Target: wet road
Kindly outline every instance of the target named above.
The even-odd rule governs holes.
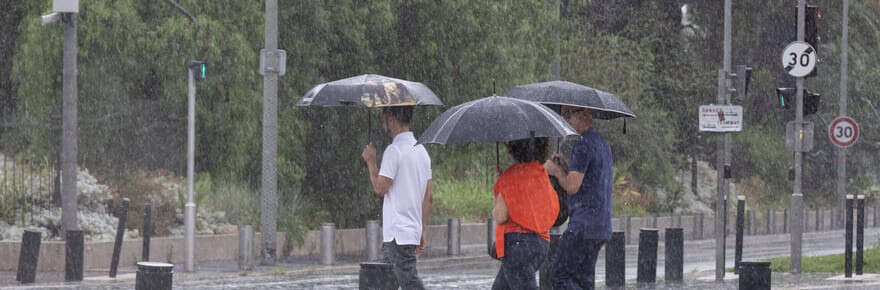
[[[241,276],[233,272],[220,278],[214,277],[210,279],[188,279],[184,276],[175,276],[174,287],[180,289],[356,289],[358,285],[358,274],[357,267],[341,267],[340,270],[322,274]],[[420,262],[419,272],[427,289],[489,289],[501,263],[486,257],[474,257],[472,258],[455,259],[442,263]],[[700,280],[699,277],[714,276],[714,239],[685,243],[685,284],[672,284],[661,281],[653,285],[634,285],[636,269],[637,246],[633,245],[627,246],[626,261],[627,269],[628,289],[673,289],[690,288],[713,289],[737,289],[737,280],[729,280],[722,283]],[[765,258],[789,255],[789,235],[771,235],[769,236],[746,236],[744,243],[744,260]],[[843,231],[819,232],[804,233],[803,251],[804,256],[834,254],[843,252]],[[812,274],[801,276],[793,276],[783,273],[773,273],[774,288],[799,288],[808,285],[813,289],[838,288],[844,285],[826,280],[831,274]],[[133,281],[132,282],[97,285],[80,284],[64,285],[41,285],[39,289],[132,289]],[[876,247],[880,228],[869,228],[864,231],[866,248]],[[657,276],[659,281],[663,279],[664,248],[661,244],[658,250]],[[597,263],[597,285],[601,285],[604,278],[604,252]],[[846,286],[855,289],[880,288],[880,283]],[[733,248],[728,247],[727,267],[733,267]],[[12,287],[12,289],[37,289],[30,287]],[[734,243],[731,237],[727,244],[732,246]]]

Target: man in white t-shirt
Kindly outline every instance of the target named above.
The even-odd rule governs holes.
[[[382,212],[383,244],[383,252],[385,260],[392,265],[400,287],[404,289],[425,289],[417,273],[415,255],[425,248],[425,231],[430,211],[432,198],[430,158],[423,145],[417,145],[417,141],[409,128],[412,116],[412,106],[384,108],[381,115],[384,130],[393,138],[392,143],[384,150],[381,169],[376,166],[376,149],[372,144],[368,144],[361,155],[368,166],[372,185],[375,192],[384,198]]]

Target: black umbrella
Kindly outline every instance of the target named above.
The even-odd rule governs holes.
[[[399,106],[435,105],[443,105],[439,98],[425,85],[421,83],[372,74],[366,74],[320,84],[314,87],[302,97],[296,106],[319,106],[323,107],[352,106],[373,108]],[[368,138],[371,143],[371,118],[368,111]]]
[[[426,86],[421,83],[372,74],[366,74],[317,85],[304,95],[297,106],[354,106],[377,107],[402,106],[431,105],[443,105],[439,98]]]
[[[564,81],[550,81],[538,83],[516,86],[505,93],[505,95],[510,97],[538,102],[547,105],[562,105],[588,108],[593,110],[593,117],[606,120],[621,117],[636,117],[634,113],[616,96],[610,93],[575,83]]]
[[[561,116],[542,104],[534,102],[501,96],[492,96],[471,101],[454,107],[446,111],[433,121],[426,131],[418,138],[421,144],[429,143],[448,144],[464,142],[477,142],[482,141],[503,142],[534,137],[561,137],[578,134],[572,128]]]

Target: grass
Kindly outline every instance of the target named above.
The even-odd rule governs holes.
[[[836,254],[834,255],[808,257],[803,257],[802,266],[802,272],[807,273],[844,273],[844,254]],[[880,248],[864,250],[864,273],[880,273]],[[771,262],[771,271],[776,272],[790,272],[790,257],[778,257],[762,260]],[[853,252],[853,263],[855,263],[855,252]],[[853,271],[855,271],[855,265],[853,265]]]
[[[484,181],[476,179],[435,179],[433,182],[434,196],[430,220],[431,224],[445,224],[447,219],[451,217],[455,217],[460,218],[462,223],[469,222],[483,222],[487,220],[491,213],[493,197],[490,185],[486,185]]]

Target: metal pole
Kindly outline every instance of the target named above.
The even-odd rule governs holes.
[[[845,234],[845,277],[849,278],[852,277],[852,258],[853,222],[852,218],[853,210],[853,195],[846,195],[846,200],[845,227],[846,225]]]
[[[606,286],[623,286],[625,283],[625,236],[624,232],[612,232],[612,237],[605,248],[606,278],[605,276]]]
[[[149,254],[151,235],[153,234],[152,230],[151,219],[151,204],[146,204],[144,208],[144,216],[143,229],[142,227],[143,232],[142,237],[143,235],[142,254],[142,261],[150,261],[150,252]]]
[[[322,223],[320,233],[320,261],[322,265],[332,265],[335,261],[335,223]]]
[[[366,223],[366,237],[367,259],[369,261],[375,261],[379,260],[380,253],[381,249],[381,241],[380,222],[377,220],[368,220]]]
[[[77,78],[78,74],[77,65],[77,13],[63,13],[63,94],[62,131],[62,220],[65,230],[79,230],[76,199],[77,193],[76,183],[77,177],[77,103]]]
[[[111,259],[111,263],[109,275],[110,278],[115,278],[117,273],[122,244],[124,236],[127,220],[128,212],[130,205],[130,201],[127,197],[122,200],[122,207],[118,219],[118,225],[116,233],[113,251]]]
[[[848,44],[849,0],[844,0],[843,3],[842,28],[841,49],[840,97],[839,104],[839,116],[847,116],[848,87],[847,85],[848,77]],[[840,209],[845,206],[844,196],[846,191],[846,149],[838,146],[837,151],[838,162],[837,171],[837,198]]]
[[[276,180],[277,168],[277,137],[278,133],[277,118],[277,97],[278,69],[264,71],[263,94],[263,123],[262,146],[262,171],[261,204],[261,247],[262,265],[274,265],[276,261],[276,236],[277,222],[276,218],[277,206]],[[277,51],[278,29],[278,7],[277,0],[265,0],[265,49],[271,53]]]
[[[461,232],[460,219],[456,218],[448,218],[447,239],[447,256],[456,256],[460,255]]]
[[[77,119],[77,79],[78,75],[77,62],[77,13],[62,13],[63,25],[63,81],[62,140],[62,222],[65,233],[67,256],[65,271],[65,279],[69,281],[78,281],[82,280],[83,257],[82,236],[79,226],[77,215],[77,140],[78,136]],[[70,237],[76,239],[71,242]]]
[[[659,229],[649,228],[640,229],[638,253],[637,282],[640,283],[653,283],[656,281],[657,255],[659,233]]]
[[[729,166],[731,162],[730,154],[731,148],[731,137],[729,133],[723,133],[723,143],[724,151],[722,155],[723,161],[717,169],[719,171],[718,176],[720,195],[723,196],[722,202],[723,208],[721,212],[716,214],[716,219],[721,219],[721,228],[716,230],[716,281],[722,281],[725,273],[724,261],[725,259],[725,251],[727,228],[727,209],[730,192],[729,191],[729,184],[724,173],[724,168]],[[723,61],[723,66],[724,76],[722,89],[724,90],[720,97],[724,98],[724,104],[730,105],[730,89],[732,80],[728,77],[731,71],[732,29],[732,0],[725,0],[724,7],[724,41],[723,48],[724,52]],[[719,246],[718,240],[722,241]]]
[[[253,238],[254,234],[253,227],[249,225],[240,225],[239,228],[238,251],[238,265],[240,271],[248,271],[253,269],[253,260],[252,256],[253,248]]]
[[[863,275],[864,253],[864,237],[865,215],[865,195],[857,195],[857,206],[856,229],[856,275]]]
[[[739,265],[742,259],[742,255],[744,223],[744,214],[745,196],[739,194],[737,202],[737,208],[736,225],[735,250],[734,273],[740,274]]]
[[[682,228],[675,227],[675,228],[666,228],[665,245],[665,281],[681,281],[683,278],[683,243],[684,237]]]
[[[795,138],[794,163],[795,161],[795,174],[794,189],[791,198],[791,213],[792,215],[790,229],[790,256],[791,265],[790,269],[792,274],[801,274],[802,250],[801,246],[804,221],[800,216],[803,212],[802,204],[803,198],[801,187],[802,179],[802,152],[803,140],[800,138]],[[795,129],[798,132],[803,132],[803,96],[804,78],[800,77],[796,79],[796,99],[797,97]],[[797,28],[798,26],[797,41],[804,41],[805,19],[805,0],[798,0],[798,5],[797,7],[798,15]]]
[[[187,142],[187,201],[185,205],[184,221],[185,227],[185,257],[184,272],[190,272],[194,271],[194,245],[195,223],[194,182],[193,184],[194,174],[194,158],[195,118],[195,95],[196,91],[193,67],[188,65],[188,101]]]

